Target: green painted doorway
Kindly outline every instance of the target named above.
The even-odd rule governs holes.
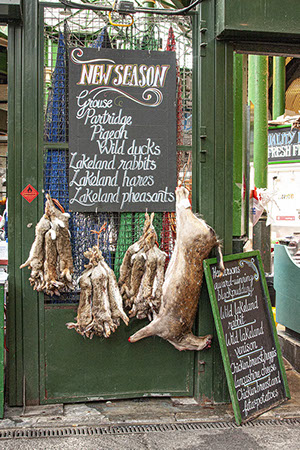
[[[76,314],[76,307],[68,305],[59,306],[51,305],[44,308],[44,325],[41,332],[43,341],[44,350],[41,354],[41,403],[62,403],[78,401],[142,397],[147,396],[193,396],[193,373],[194,365],[192,352],[179,352],[168,343],[158,338],[148,339],[135,345],[130,344],[127,340],[130,334],[134,332],[146,323],[136,320],[131,322],[129,327],[120,326],[115,334],[108,339],[95,337],[91,340],[85,339],[73,331],[67,329],[65,323],[73,320]]]
[[[191,352],[179,352],[168,343],[158,338],[151,338],[132,345],[128,341],[128,337],[148,322],[132,319],[128,327],[121,325],[109,339],[95,337],[91,340],[82,337],[73,330],[67,330],[65,323],[75,321],[79,293],[74,292],[57,298],[39,296],[40,308],[39,332],[40,340],[40,403],[68,402],[117,398],[127,398],[149,396],[194,396],[194,364],[195,354]],[[68,138],[68,75],[67,50],[73,46],[91,47],[109,46],[120,49],[163,50],[177,51],[180,86],[178,110],[178,172],[182,170],[191,171],[191,166],[187,167],[191,146],[191,74],[192,70],[191,21],[189,17],[179,19],[167,18],[136,16],[134,26],[127,29],[110,27],[107,23],[107,14],[85,10],[66,12],[60,7],[41,6],[40,34],[42,46],[43,90],[43,121],[44,136],[43,183],[45,192],[50,192],[68,211],[68,161],[69,157]],[[117,278],[121,261],[128,246],[140,237],[145,215],[138,213],[73,213],[70,222],[75,270],[75,275],[79,276],[84,267],[83,251],[95,243],[89,230],[102,226],[104,221],[108,223],[109,233],[104,236],[100,245],[107,262],[114,268]],[[170,225],[166,229],[164,213],[156,213],[155,224],[161,246],[171,255],[174,242]],[[183,26],[186,36],[182,31]]]

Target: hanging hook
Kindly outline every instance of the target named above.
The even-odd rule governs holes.
[[[99,250],[100,233],[101,235],[102,231],[105,231],[106,230],[107,222],[105,222],[102,226],[99,231],[93,230],[91,230],[91,233],[96,234],[97,234],[97,246]]]
[[[190,152],[189,155],[187,163],[183,166],[183,170],[185,170],[183,174],[182,180],[180,180],[181,185],[185,187],[185,180],[188,168],[190,164],[191,154]]]
[[[52,198],[53,203],[55,204],[62,213],[65,213],[65,211],[63,207],[57,199]]]

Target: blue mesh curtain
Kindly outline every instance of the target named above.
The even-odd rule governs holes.
[[[66,118],[67,114],[66,105],[66,47],[64,37],[60,32],[58,41],[56,63],[52,78],[52,82],[49,91],[44,130],[44,141],[50,143],[65,143],[67,140],[67,129]],[[59,200],[63,207],[67,210],[69,205],[68,183],[67,162],[67,153],[66,149],[60,148],[52,148],[46,150],[46,157],[44,175],[44,186],[45,192],[49,192],[51,196]]]
[[[107,31],[107,27],[105,26],[102,31],[96,39],[96,40],[92,42],[91,47],[100,49],[101,48],[112,48],[109,36]]]
[[[56,63],[52,78],[52,83],[50,88],[46,113],[44,135],[46,142],[66,142],[66,47],[64,37],[62,33],[59,33],[59,37],[57,50]]]
[[[71,219],[71,227],[70,227],[72,242],[72,248],[74,268],[75,276],[77,277],[81,274],[85,267],[84,266],[88,261],[82,254],[91,247],[97,244],[97,235],[90,232],[93,230],[99,230],[104,223],[107,222],[106,230],[101,233],[99,244],[103,255],[108,265],[111,267],[112,265],[110,238],[114,226],[113,221],[113,217],[109,217],[109,215],[105,213],[98,214],[94,213],[85,214],[83,213],[73,213]]]
[[[52,144],[59,144],[67,142],[67,125],[66,121],[67,113],[66,84],[67,73],[66,72],[66,49],[65,40],[63,34],[59,32],[55,68],[52,75],[51,85],[49,88],[47,105],[44,128],[44,142],[51,144],[51,147],[46,148],[44,170],[44,190],[60,202],[64,209],[68,211],[69,203],[68,178],[68,154],[66,148],[56,147]],[[63,301],[60,297],[54,296],[51,301],[55,303]]]
[[[68,73],[67,58],[67,41],[61,32],[58,39],[56,62],[49,91],[45,120],[44,135],[45,142],[53,144],[58,143],[67,143],[68,139],[67,106]],[[82,253],[92,246],[97,244],[97,236],[91,233],[91,230],[99,230],[103,223],[107,221],[107,226],[106,231],[101,234],[100,241],[100,245],[103,255],[110,267],[112,266],[110,238],[116,231],[116,221],[114,215],[103,213],[99,214],[71,213],[70,228],[75,277],[78,277],[84,269],[84,266],[87,262]],[[61,148],[51,145],[51,148],[47,148],[45,157],[44,176],[44,186],[45,192],[49,192],[51,196],[59,201],[67,212],[69,207],[68,170],[68,148]],[[108,34],[105,27],[91,46],[97,48],[106,47],[111,48]]]

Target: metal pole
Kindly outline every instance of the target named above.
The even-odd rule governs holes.
[[[252,55],[249,58],[249,99],[254,105],[254,134],[253,157],[253,163],[255,172],[254,177],[254,183],[257,188],[267,188],[268,164],[268,56]],[[264,213],[255,226],[253,232],[253,248],[260,250],[265,272],[269,273],[271,270],[270,235],[270,226],[266,226],[267,215]]]
[[[249,55],[248,64],[248,102],[250,105],[250,102],[254,103],[254,99],[255,91],[254,87],[255,73],[255,66],[254,55]]]
[[[3,419],[4,413],[4,284],[0,284],[0,419]]]
[[[243,75],[242,71],[243,67],[243,54],[234,54],[234,77],[233,81],[234,85],[234,139],[234,148],[233,171],[233,236],[241,236],[241,200],[242,202],[241,187],[243,182],[242,177],[242,171],[243,163],[242,159],[243,153],[242,139],[243,117],[243,103],[242,99],[243,89]]]
[[[284,114],[285,110],[285,58],[283,57],[274,56],[273,59],[273,99],[272,114],[272,118],[275,119],[279,116]]]
[[[249,60],[249,65],[250,69],[249,74],[249,99],[254,105],[254,148],[253,161],[255,172],[255,186],[258,188],[267,188],[267,175],[268,153],[268,119],[267,115],[268,97],[268,57],[259,55],[250,55]]]
[[[246,127],[245,116],[247,101],[247,56],[242,54],[234,54],[234,120],[233,124],[234,140],[233,171],[233,226],[234,246],[238,246],[240,252],[242,251],[243,239],[239,238],[245,234],[245,225],[246,221],[245,214],[245,195],[244,188],[245,188],[247,156],[246,147]]]

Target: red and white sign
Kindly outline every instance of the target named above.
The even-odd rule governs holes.
[[[38,192],[32,185],[28,184],[23,190],[21,193],[22,197],[30,203],[40,194]]]
[[[276,220],[279,221],[295,221],[295,216],[276,216]]]

